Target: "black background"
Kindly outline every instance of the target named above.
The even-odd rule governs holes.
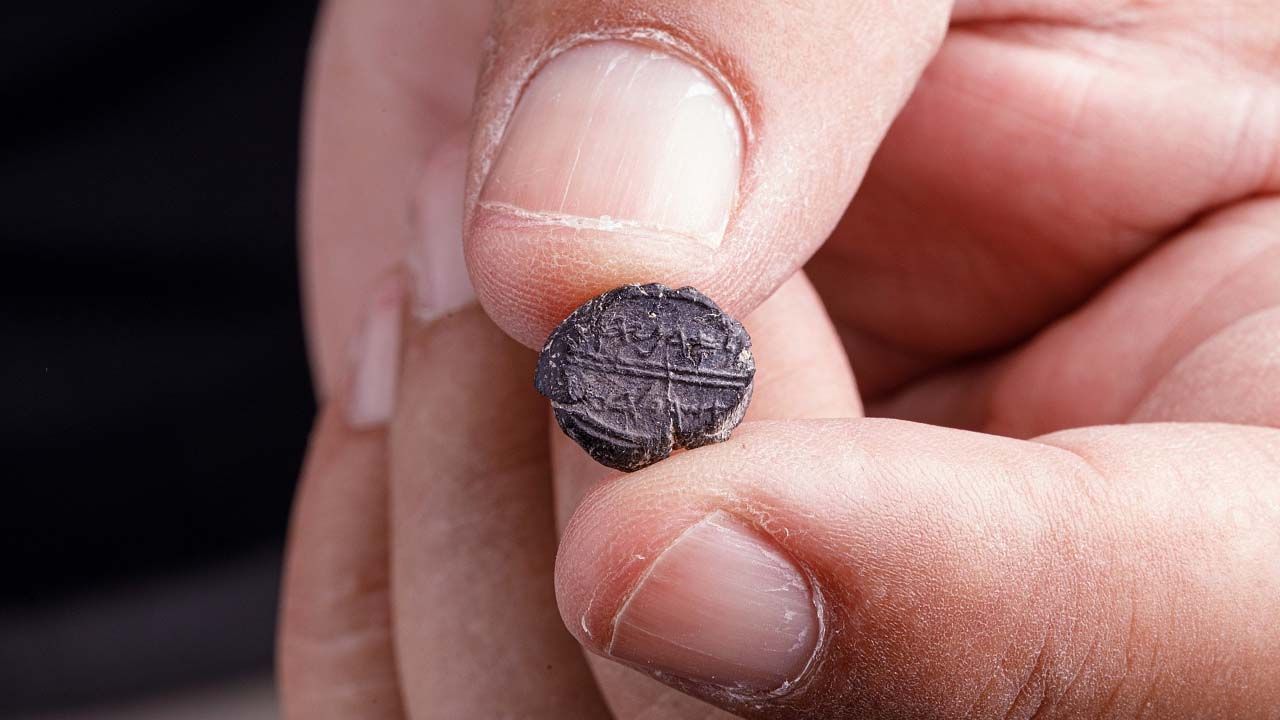
[[[306,52],[315,6],[310,2],[119,0],[6,4],[0,14],[0,386],[2,578],[0,589],[0,712],[102,700],[269,668],[279,556],[289,504],[313,410],[300,319],[295,233],[298,132]]]

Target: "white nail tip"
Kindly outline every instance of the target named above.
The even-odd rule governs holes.
[[[404,290],[404,280],[398,275],[385,280],[375,293],[367,309],[363,324],[353,340],[351,347],[352,368],[346,408],[348,424],[355,429],[367,429],[382,426],[389,422],[394,411],[398,379],[402,329],[401,325]]]

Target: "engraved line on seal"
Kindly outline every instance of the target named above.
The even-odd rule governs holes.
[[[660,366],[649,366],[632,364],[621,361],[600,361],[579,357],[570,359],[583,368],[616,374],[669,380],[706,387],[741,389],[749,380],[749,376],[730,373],[716,373],[713,376],[712,371],[702,370],[693,373]]]
[[[578,420],[579,424],[575,429],[601,440],[611,441],[622,447],[637,449],[643,449],[643,445],[627,437],[620,431],[588,413],[563,404],[557,404],[556,409],[572,416]]]

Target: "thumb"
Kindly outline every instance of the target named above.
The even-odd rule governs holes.
[[[494,24],[491,55],[480,80],[470,161],[466,242],[470,272],[483,306],[503,329],[529,346],[539,346],[551,328],[586,298],[630,281],[697,286],[733,314],[746,315],[798,269],[834,227],[859,184],[872,155],[943,35],[951,2],[944,0],[874,3],[815,0],[782,3],[690,2],[682,0],[536,0],[505,4]]]
[[[1273,718],[1280,701],[1280,564],[1280,431],[1221,425],[1154,425],[1083,429],[1028,442],[892,421],[854,420],[753,423],[724,445],[692,451],[599,487],[579,508],[564,535],[556,572],[561,617],[585,646],[743,716],[772,718],[1133,717]]]

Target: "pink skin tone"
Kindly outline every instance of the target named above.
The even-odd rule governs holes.
[[[674,54],[630,43],[608,41],[591,44],[563,54],[532,78],[506,128],[503,142],[481,192],[479,206],[492,213],[509,213],[538,222],[579,225],[645,241],[648,235],[671,235],[717,248],[732,210],[741,171],[742,136],[736,111],[712,79]]]
[[[1271,3],[981,1],[781,4],[749,13],[738,3],[532,0],[500,7],[481,63],[491,9],[477,3],[331,3],[312,60],[304,208],[308,309],[318,381],[332,408],[318,430],[295,519],[280,652],[286,713],[298,717],[902,717],[1141,716],[1262,717],[1280,702],[1280,572],[1280,201],[1280,11]],[[746,320],[757,346],[760,385],[747,422],[733,440],[618,479],[547,428],[541,400],[528,393],[530,351],[571,307],[601,290],[635,280],[695,284]],[[449,348],[483,348],[483,359],[461,362]],[[861,419],[864,400],[872,414],[927,424]]]

